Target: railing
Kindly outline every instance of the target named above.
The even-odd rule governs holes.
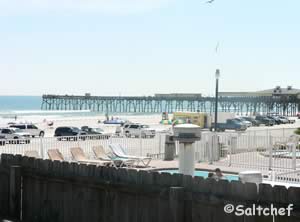
[[[260,170],[266,173],[272,171],[278,173],[292,172],[300,168],[300,150],[298,150],[296,143],[291,143],[289,137],[279,137],[259,135],[254,135],[247,133],[220,133],[216,134],[211,132],[203,132],[201,140],[195,143],[195,158],[196,162],[204,162],[222,166],[238,168]],[[163,159],[165,147],[165,134],[158,134],[153,138],[131,138],[114,136],[110,137],[104,136],[67,137],[51,138],[30,138],[30,144],[23,140],[18,140],[7,143],[0,140],[0,153],[20,154],[24,155],[26,151],[37,151],[39,156],[45,159],[49,158],[47,153],[49,149],[59,149],[67,161],[72,159],[70,148],[75,147],[81,147],[89,158],[95,158],[92,150],[93,146],[102,145],[108,154],[110,151],[109,144],[114,143],[118,143],[122,145],[128,154],[142,156],[150,156],[156,159]],[[178,145],[177,148],[176,154],[178,154]],[[296,178],[300,175],[296,174]]]
[[[235,167],[240,167],[248,169],[256,169],[268,171],[270,170],[281,171],[286,169],[291,170],[295,170],[300,164],[300,151],[296,149],[296,144],[289,141],[290,137],[279,137],[247,134],[243,133],[220,133],[216,134],[212,133],[203,133],[201,141],[196,142],[195,156],[197,162],[206,162]]]
[[[164,152],[165,134],[158,134],[153,138],[132,138],[113,136],[108,137],[104,135],[90,136],[57,137],[41,138],[30,138],[28,143],[21,140],[14,140],[10,143],[4,140],[0,140],[0,153],[17,154],[25,155],[29,151],[36,151],[41,158],[45,159],[49,158],[47,153],[49,149],[58,149],[63,155],[66,160],[73,160],[70,152],[70,148],[77,147],[81,147],[87,156],[94,159],[94,154],[92,149],[94,145],[95,146],[102,145],[107,153],[110,153],[109,144],[113,143],[117,143],[122,145],[125,149],[128,154],[133,155],[144,156],[151,155],[155,156]]]
[[[276,137],[288,137],[294,134],[294,133],[297,129],[297,127],[291,127],[291,125],[289,124],[285,125],[287,126],[281,125],[280,128],[277,128],[277,126],[265,128],[263,127],[252,127],[248,129],[247,130],[247,131],[242,134],[245,134],[255,136],[263,136],[267,137],[271,136]]]
[[[292,171],[279,173],[275,173],[275,178],[272,180],[279,182],[295,183],[299,184],[300,182],[300,170],[294,170]]]
[[[293,149],[290,145],[293,143],[289,143],[289,138],[272,137],[272,136],[267,137],[255,136],[247,136],[245,137],[231,137],[232,143],[230,147],[230,155],[228,156],[229,162],[233,165],[237,165],[255,169],[274,170],[279,171],[282,169],[296,169],[297,165],[300,163],[298,157],[299,157],[298,152],[296,148],[296,144],[294,144]]]

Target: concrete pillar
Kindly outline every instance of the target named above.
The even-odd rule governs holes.
[[[195,148],[193,143],[180,143],[179,154],[179,173],[186,175],[189,175],[194,176],[195,166]]]

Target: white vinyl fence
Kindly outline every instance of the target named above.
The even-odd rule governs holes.
[[[216,165],[238,168],[260,170],[266,172],[271,172],[272,179],[280,181],[286,181],[291,180],[296,181],[300,181],[299,175],[300,165],[300,152],[299,139],[288,136],[283,137],[276,134],[268,132],[268,134],[249,132],[243,133],[223,133],[203,132],[201,140],[195,143],[195,158],[196,162],[204,162]],[[95,158],[92,150],[93,146],[102,145],[108,154],[110,151],[109,144],[121,144],[129,155],[145,156],[149,156],[162,159],[165,151],[165,134],[158,134],[153,138],[142,138],[112,137],[108,138],[104,137],[89,137],[41,138],[34,138],[30,139],[30,144],[25,141],[15,141],[15,143],[4,143],[0,141],[0,153],[7,153],[24,155],[26,151],[36,150],[40,157],[46,159],[48,158],[47,150],[52,149],[58,149],[63,155],[66,160],[73,160],[69,148],[77,147],[81,147],[89,158]],[[178,142],[176,148],[176,156],[178,153]]]
[[[0,140],[0,154],[3,153],[18,154],[25,155],[26,151],[37,151],[40,157],[44,159],[48,159],[48,155],[47,153],[49,149],[58,149],[63,155],[66,160],[73,160],[70,152],[70,148],[78,147],[82,148],[86,155],[90,158],[94,158],[94,154],[92,148],[95,146],[102,145],[107,153],[111,152],[109,145],[114,143],[121,144],[129,155],[146,156],[158,155],[164,152],[165,135],[161,134],[157,134],[154,138],[138,138],[116,137],[115,136],[108,138],[104,136],[98,137],[100,136],[63,137],[57,138],[53,137],[45,138],[31,138],[29,144],[21,140],[19,141],[15,140],[10,143],[3,141],[2,143]]]

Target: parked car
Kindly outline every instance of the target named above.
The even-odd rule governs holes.
[[[273,126],[275,123],[275,121],[271,119],[267,118],[269,117],[263,116],[256,116],[255,120],[258,121],[259,124],[263,124],[267,126]]]
[[[241,117],[241,119],[243,119],[252,123],[252,126],[259,126],[259,122],[257,121],[252,117],[246,116],[248,117]]]
[[[227,123],[218,123],[217,126],[218,131],[232,130],[241,131],[245,131],[247,128],[246,124],[242,123],[244,122],[239,121],[236,119],[229,119],[225,122]]]
[[[247,127],[247,128],[252,126],[252,123],[251,122],[244,119],[240,117],[238,118],[233,118],[236,120],[239,122],[240,122],[246,125]]]
[[[128,137],[134,136],[135,137],[140,137],[140,136],[144,138],[148,137],[152,138],[155,137],[156,132],[155,129],[150,128],[148,125],[138,124],[130,124],[125,127],[127,128],[124,128],[124,134]]]
[[[6,141],[5,136],[1,135],[0,136],[0,146],[4,146],[6,143]]]
[[[282,124],[286,124],[290,123],[290,121],[287,117],[283,116],[278,116],[278,118],[281,122]]]
[[[44,137],[45,133],[43,130],[39,129],[36,125],[32,124],[14,124],[10,125],[10,127],[17,128],[23,131],[24,132],[28,133],[31,135],[29,136],[36,137]]]
[[[129,127],[130,125],[135,124],[131,122],[127,122],[122,126],[123,128],[124,129],[125,129]]]
[[[104,124],[110,124],[117,125],[121,125],[121,126],[125,124],[126,122],[126,120],[118,119],[119,118],[115,119],[107,120],[103,121]]]
[[[274,120],[275,124],[278,125],[282,124],[282,122],[278,116],[274,116],[268,115],[266,117],[272,120]]]
[[[287,117],[285,117],[288,121],[290,124],[293,124],[297,121],[295,119]]]
[[[84,127],[81,127],[81,130],[87,133],[87,135],[92,136],[88,138],[92,139],[107,139],[112,135],[109,133],[104,132],[104,130],[100,128],[95,128],[86,126],[82,126]]]
[[[6,142],[11,143],[17,144],[20,143],[26,143],[26,144],[30,143],[30,134],[24,132],[17,128],[1,128],[0,130],[0,134],[1,138],[5,139]]]
[[[84,140],[87,133],[84,131],[83,131],[76,127],[59,127],[55,129],[54,137],[60,137],[57,139],[61,140],[63,139],[70,140],[77,140],[77,138]],[[64,137],[66,138],[63,138]]]

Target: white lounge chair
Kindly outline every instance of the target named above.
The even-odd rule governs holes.
[[[39,155],[37,151],[31,150],[33,151],[25,151],[24,156],[36,158],[39,158]]]
[[[132,167],[136,161],[135,159],[122,158],[118,157],[111,157],[106,154],[102,145],[98,145],[100,146],[95,146],[92,148],[95,155],[97,159],[104,161],[113,161],[114,165],[118,167],[122,167],[126,166],[128,167]]]
[[[87,164],[101,165],[108,166],[114,166],[113,161],[104,161],[98,160],[88,159],[81,148],[77,147],[78,148],[71,148],[70,150],[73,157],[77,162]]]
[[[146,167],[148,167],[152,159],[153,158],[147,157],[143,157],[128,155],[120,144],[110,144],[109,146],[113,153],[115,155],[120,158],[133,159],[135,159],[137,162],[137,166],[141,163]]]
[[[61,152],[57,149],[49,149],[48,152],[47,152],[50,159],[50,160],[55,161],[64,161],[64,158]]]

